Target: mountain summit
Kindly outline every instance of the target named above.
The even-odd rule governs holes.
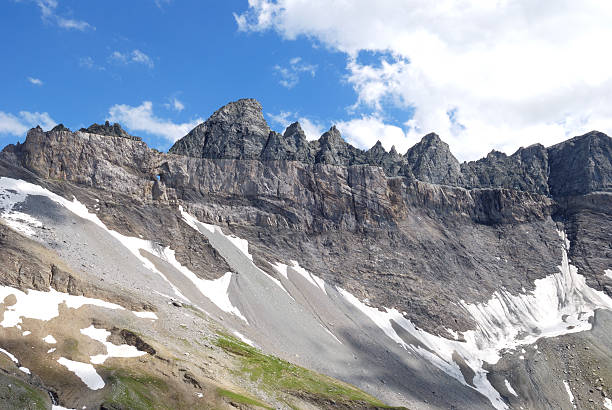
[[[612,232],[611,138],[595,131],[547,148],[538,143],[509,155],[494,151],[481,160],[459,164],[440,137],[430,133],[403,155],[378,143],[365,152],[345,142],[336,126],[310,142],[297,122],[280,134],[268,128],[259,102],[246,98],[222,107],[163,154],[114,124],[96,125],[74,132],[60,125],[45,133],[40,127],[30,129],[24,143],[6,146],[0,154],[0,339],[0,395],[6,408],[141,408],[383,408],[387,405],[426,409],[602,408],[611,393],[612,261],[609,244]]]

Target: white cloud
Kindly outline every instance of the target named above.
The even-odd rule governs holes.
[[[43,81],[37,78],[31,77],[27,77],[27,80],[32,84],[37,86],[41,86],[43,85]]]
[[[72,29],[82,31],[89,29],[95,30],[95,28],[85,21],[68,18],[58,15],[56,11],[58,4],[57,0],[36,0],[36,3],[40,10],[43,21],[51,24],[55,24],[60,27],[68,30]]]
[[[153,104],[149,101],[145,101],[140,105],[135,107],[122,104],[116,104],[109,109],[109,121],[120,123],[130,130],[136,132],[141,131],[153,135],[159,136],[173,142],[183,137],[197,125],[203,121],[200,117],[192,121],[183,123],[174,123],[170,120],[157,117],[153,111]]]
[[[319,139],[321,135],[325,132],[326,128],[323,124],[317,121],[304,117],[299,117],[298,120],[306,136],[307,140],[314,140]]]
[[[17,136],[23,136],[29,129],[39,125],[45,130],[48,130],[54,127],[57,123],[52,119],[48,113],[44,112],[45,113],[22,111],[16,115],[0,111],[0,134],[5,134]]]
[[[83,57],[79,58],[79,66],[87,69],[94,70],[104,71],[105,67],[96,63],[94,59],[90,56],[85,56],[87,57]]]
[[[413,144],[419,141],[407,135],[401,127],[385,124],[381,118],[374,116],[363,116],[363,117],[346,121],[338,122],[336,125],[346,140],[353,145],[366,150],[371,148],[379,139],[384,147],[388,152],[393,145],[399,153],[404,154]]]
[[[317,65],[309,64],[302,61],[301,57],[295,57],[289,60],[289,66],[274,65],[274,70],[280,76],[279,84],[289,89],[294,88],[299,82],[301,73],[307,73],[314,77],[317,69]]]
[[[173,97],[170,101],[169,103],[165,103],[164,105],[167,109],[171,109],[178,112],[181,112],[185,107],[183,103],[175,97]]]
[[[292,122],[298,121],[308,140],[316,140],[322,135],[325,129],[324,125],[316,120],[312,120],[306,117],[300,116],[296,113],[287,111],[282,111],[277,114],[268,113],[267,115],[273,123],[281,127],[283,132]]]
[[[347,55],[347,79],[357,94],[355,106],[369,110],[374,118],[385,117],[385,106],[406,109],[406,127],[408,138],[415,140],[430,130],[439,133],[461,159],[473,159],[494,148],[510,152],[523,145],[539,142],[546,145],[594,129],[612,134],[612,54],[607,51],[612,40],[612,2],[598,0],[568,1],[544,0],[535,2],[531,0],[442,0],[433,2],[428,0],[354,0],[330,4],[323,0],[249,0],[249,10],[235,17],[239,29],[245,31],[275,30],[286,40],[304,36]],[[363,53],[373,53],[374,58],[363,61]]]
[[[109,57],[110,60],[118,63],[125,64],[133,63],[142,64],[149,68],[153,68],[154,66],[153,60],[146,54],[138,49],[134,49],[134,50],[130,52],[122,53],[118,51],[114,51]]]

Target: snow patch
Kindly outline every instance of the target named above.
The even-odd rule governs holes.
[[[19,363],[17,358],[12,354],[4,349],[0,348],[0,352],[5,354],[7,356],[16,364],[18,364]]]
[[[153,312],[147,311],[136,312],[138,311],[132,311],[133,314],[138,317],[141,318],[156,320],[158,319],[157,315]]]
[[[612,410],[612,400],[610,400],[610,398],[605,397],[607,398],[604,398],[604,403],[603,403],[605,408],[609,410]]]
[[[322,325],[321,326],[323,329],[325,331],[336,341],[340,344],[343,344],[329,329]]]
[[[87,328],[80,330],[81,334],[85,335],[101,343],[105,346],[107,353],[93,356],[90,356],[90,360],[92,364],[100,364],[105,363],[106,359],[114,357],[125,358],[137,357],[147,354],[143,351],[140,351],[134,346],[124,344],[122,345],[115,345],[107,341],[107,339],[112,333],[102,328],[96,328],[92,325]]]
[[[253,341],[245,337],[244,335],[237,331],[233,331],[233,334],[236,336],[245,343],[253,347],[256,347]]]
[[[115,231],[108,229],[104,223],[100,220],[96,214],[90,213],[85,205],[81,203],[75,198],[70,201],[40,186],[20,180],[4,177],[0,177],[0,206],[11,208],[16,204],[24,201],[27,196],[32,195],[44,196],[62,206],[77,216],[93,223],[105,231],[118,241],[138,259],[142,262],[145,267],[161,276],[164,280],[170,284],[176,295],[187,301],[188,301],[172,283],[145,257],[140,252],[141,249],[151,253],[155,253],[155,248],[152,242],[138,238],[125,236]]]
[[[604,271],[604,275],[609,278],[612,279],[612,269],[607,269]]]
[[[22,336],[27,336],[31,334],[31,331],[24,331],[22,334]]]
[[[244,317],[237,307],[232,304],[229,298],[229,288],[232,276],[232,272],[228,272],[218,279],[212,280],[201,279],[186,267],[182,265],[176,260],[175,251],[167,247],[158,253],[159,257],[167,262],[171,265],[193,283],[199,291],[219,308],[225,312],[235,315],[244,321],[248,324],[246,317]]]
[[[565,380],[563,380],[563,383],[570,400],[571,403],[574,408],[576,407],[575,404],[574,397],[570,388],[569,383]]]
[[[22,323],[22,318],[27,318],[47,321],[59,316],[59,305],[64,302],[68,308],[77,309],[85,305],[91,305],[109,309],[124,310],[124,308],[118,305],[98,299],[72,295],[65,293],[56,291],[52,288],[47,292],[32,290],[27,290],[27,293],[15,288],[7,286],[0,286],[0,300],[4,300],[8,295],[14,295],[17,299],[16,303],[6,308],[3,320],[0,324],[3,327],[14,327]]]
[[[47,351],[48,354],[52,353],[56,351],[56,348],[52,348]]]
[[[516,397],[518,397],[518,395],[507,379],[504,380],[505,385],[509,392],[515,396]]]
[[[469,304],[462,301],[462,306],[473,316],[477,324],[477,329],[462,333],[466,342],[451,340],[430,334],[417,328],[396,309],[386,309],[382,311],[361,302],[347,291],[337,287],[340,294],[350,303],[366,315],[390,338],[405,348],[413,350],[462,383],[468,386],[452,356],[454,352],[458,353],[475,373],[473,382],[479,392],[486,396],[497,409],[506,409],[507,405],[486,377],[488,372],[482,367],[484,362],[495,364],[500,358],[500,351],[507,349],[514,349],[521,345],[532,344],[540,337],[553,337],[592,329],[590,321],[596,309],[603,308],[612,310],[612,300],[602,292],[594,290],[586,285],[585,278],[577,273],[577,268],[570,264],[567,255],[569,248],[569,242],[564,232],[558,232],[563,241],[562,262],[557,273],[535,281],[535,289],[529,294],[513,295],[503,289],[495,293],[488,302],[479,304]],[[398,324],[424,345],[426,349],[409,345],[393,329],[392,322]]]
[[[232,235],[225,235],[219,226],[202,223],[188,213],[180,206],[178,207],[184,221],[191,227],[211,240],[210,234],[219,235],[229,241],[239,252],[248,258],[243,263],[248,263],[258,271],[262,275],[272,282],[286,293],[289,297],[293,298],[279,280],[269,275],[254,264],[251,255],[246,252],[245,254],[245,248],[248,248],[248,241],[236,237]],[[199,228],[205,228],[202,230]]]
[[[67,359],[61,356],[57,361],[57,362],[66,367],[69,371],[73,372],[76,376],[84,382],[89,389],[94,390],[99,390],[105,386],[103,379],[98,375],[93,365],[89,363],[78,362]]]
[[[19,367],[19,370],[29,375],[31,375],[31,373],[29,369],[25,367]]]
[[[49,334],[45,338],[41,339],[48,344],[56,344],[57,342],[55,338],[51,335]]]
[[[292,267],[278,262],[272,265],[276,271],[284,277],[289,280],[288,275],[288,269],[290,268],[294,271],[300,275],[315,287],[319,289],[327,295],[327,291],[325,289],[325,284],[324,280],[301,267],[297,261],[291,260]]]

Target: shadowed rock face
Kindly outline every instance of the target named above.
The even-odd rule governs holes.
[[[461,164],[461,170],[465,187],[497,187],[501,186],[518,190],[535,192],[547,195],[549,194],[548,179],[549,170],[547,149],[539,143],[525,148],[521,148],[515,153],[510,156],[494,150],[484,158],[477,161]]]
[[[137,140],[141,140],[141,138],[132,136],[124,130],[122,128],[118,123],[111,124],[106,120],[105,124],[101,124],[93,123],[90,127],[86,128],[81,128],[80,131],[99,135],[111,136],[120,137]],[[54,130],[61,131],[59,130],[70,131],[70,130],[63,127],[63,124],[61,129],[54,128]]]
[[[473,317],[460,304],[487,302],[500,288],[513,295],[530,293],[536,281],[556,272],[561,258],[557,229],[565,230],[572,244],[568,255],[590,286],[612,296],[612,278],[603,274],[612,261],[609,245],[612,211],[610,179],[610,138],[600,133],[590,133],[547,149],[538,144],[509,155],[493,152],[481,160],[460,165],[437,135],[430,133],[404,155],[384,149],[379,142],[366,152],[349,145],[334,126],[317,141],[308,142],[298,123],[291,124],[282,135],[269,130],[257,101],[242,100],[225,106],[179,141],[168,155],[148,148],[146,144],[103,128],[98,135],[89,129],[74,132],[59,126],[46,133],[39,128],[31,129],[24,143],[6,147],[0,155],[0,175],[32,181],[68,198],[76,196],[111,229],[128,236],[146,238],[161,247],[171,246],[178,261],[209,281],[241,266],[228,265],[211,243],[186,227],[177,208],[179,204],[200,221],[221,226],[224,232],[248,240],[248,250],[257,268],[279,278],[270,264],[295,262],[326,282],[330,289],[341,288],[375,307],[395,308],[421,329],[448,337],[447,329],[463,331],[477,327]],[[19,265],[38,289],[52,284],[70,289],[84,288],[65,270],[46,264],[44,274],[36,274],[38,264],[17,255],[25,251],[10,246],[16,233],[7,229],[0,233],[0,246],[13,267]],[[393,366],[387,368],[389,351],[382,348],[364,368],[381,367],[393,374]],[[274,293],[264,293],[250,296],[256,303]],[[237,284],[245,285],[251,276],[240,273]],[[421,386],[423,397],[431,398],[429,384]],[[23,280],[6,272],[5,277],[20,285]],[[40,213],[47,209],[38,198]],[[495,383],[503,391],[503,378]],[[159,269],[169,268],[160,260]]]
[[[415,177],[419,180],[432,183],[458,186],[462,186],[462,177],[459,163],[450,151],[449,146],[440,139],[438,135],[434,133],[430,133],[422,138],[422,140],[409,149],[405,155]]]
[[[261,161],[278,160],[282,160],[297,161],[309,163],[314,162],[314,152],[313,148],[307,141],[306,136],[298,122],[295,122],[286,129],[283,135],[275,132],[271,132],[267,142],[261,154]]]
[[[266,143],[270,130],[263,116],[261,104],[254,99],[242,99],[235,102],[230,103],[216,111],[205,123],[199,125],[170,149],[169,153],[198,157],[221,159],[258,159]]]
[[[170,149],[170,153],[198,158],[221,159],[255,159],[263,161],[287,160],[312,164],[316,163],[341,166],[364,165],[374,165],[382,168],[389,177],[401,176],[431,183],[470,188],[504,188],[555,196],[579,195],[595,191],[608,191],[612,189],[611,140],[604,134],[595,131],[548,148],[538,144],[522,148],[510,156],[493,150],[486,158],[460,164],[450,151],[449,146],[434,133],[426,135],[403,155],[398,154],[393,147],[388,153],[379,142],[367,151],[356,148],[346,142],[334,126],[315,141],[308,141],[298,122],[289,125],[283,135],[270,130],[263,116],[261,105],[256,100],[246,99],[230,103],[217,111],[204,123],[199,125]],[[572,181],[570,186],[565,183],[568,179]]]
[[[612,191],[612,139],[601,132],[593,131],[581,136],[576,137],[548,148],[550,174],[549,179],[550,191],[553,196],[563,196],[580,195],[595,191]]]

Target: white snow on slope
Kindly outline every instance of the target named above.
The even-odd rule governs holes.
[[[605,409],[610,410],[612,410],[612,401],[611,399],[606,397],[605,399],[604,397],[604,405]]]
[[[193,283],[199,291],[218,307],[225,312],[235,315],[247,323],[247,319],[241,313],[238,308],[231,303],[228,292],[232,277],[232,273],[228,272],[218,279],[212,280],[201,279],[186,267],[182,265],[176,260],[175,251],[167,247],[157,254],[161,259],[166,261]]]
[[[87,328],[80,330],[81,334],[85,335],[101,343],[105,346],[107,353],[93,356],[90,356],[90,362],[93,364],[103,364],[107,359],[112,357],[125,358],[137,357],[147,354],[143,351],[139,351],[136,347],[129,345],[116,345],[106,341],[111,334],[112,333],[102,328],[96,328],[92,325]]]
[[[569,397],[569,399],[573,407],[576,408],[574,399],[575,400],[571,390],[569,384],[566,380],[563,380],[563,383],[567,393]]]
[[[17,358],[12,354],[4,349],[0,348],[0,352],[4,354],[10,358],[15,364],[18,364],[19,362]]]
[[[117,240],[150,270],[161,276],[172,288],[177,296],[188,301],[172,283],[158,270],[155,267],[151,261],[141,254],[141,249],[153,254],[157,254],[157,249],[151,241],[133,237],[128,237],[107,228],[105,224],[100,220],[96,214],[90,213],[85,205],[81,203],[75,198],[70,201],[40,186],[20,180],[4,177],[0,177],[0,194],[1,200],[0,205],[11,208],[17,203],[23,202],[27,196],[32,195],[44,196],[62,206],[77,216],[92,222],[104,230]]]
[[[56,344],[57,342],[55,338],[51,335],[50,334],[43,338],[42,340],[49,344]]]
[[[5,211],[0,215],[7,225],[21,233],[29,237],[35,236],[35,232],[34,228],[39,228],[43,226],[42,222],[33,217],[24,213],[17,211]]]
[[[241,333],[237,331],[233,331],[233,334],[245,343],[253,347],[256,347],[253,341],[247,338]]]
[[[2,322],[0,322],[0,326],[5,327],[12,327],[16,326],[22,322],[22,318],[27,318],[47,321],[59,316],[59,305],[64,302],[68,308],[77,309],[85,305],[91,305],[109,309],[124,310],[124,308],[116,304],[97,299],[80,296],[71,295],[66,293],[58,292],[51,288],[48,292],[44,292],[35,290],[28,290],[26,293],[18,289],[7,286],[0,286],[0,302],[10,295],[14,295],[17,299],[16,303],[6,308]]]
[[[8,226],[27,236],[32,237],[35,233],[34,228],[41,228],[43,225],[40,221],[33,217],[24,213],[14,210],[15,205],[24,201],[27,195],[20,192],[11,192],[10,186],[6,187],[0,183],[0,208],[2,211],[0,214],[0,218],[2,218]]]
[[[486,377],[487,371],[483,369],[483,362],[494,364],[500,359],[500,352],[505,349],[513,349],[521,345],[534,343],[539,337],[553,337],[592,329],[590,321],[596,309],[603,308],[612,310],[612,300],[602,292],[594,290],[586,285],[585,278],[577,273],[577,268],[569,264],[567,253],[569,249],[569,242],[564,232],[558,232],[563,241],[562,254],[562,262],[557,273],[535,281],[535,290],[527,294],[513,295],[503,290],[496,292],[488,302],[480,304],[461,303],[463,307],[472,314],[477,323],[477,329],[462,333],[466,342],[454,341],[430,334],[417,328],[396,309],[386,309],[382,311],[361,302],[347,291],[337,288],[341,295],[349,302],[365,314],[389,337],[407,349],[412,349],[441,369],[467,386],[458,366],[452,359],[453,352],[457,352],[474,371],[475,375],[473,382],[479,392],[486,396],[496,408],[501,409],[508,407]],[[407,344],[395,331],[391,324],[392,320],[425,345],[427,350]]]
[[[504,382],[506,387],[510,393],[517,397],[518,397],[518,395],[507,379],[504,379]]]
[[[289,297],[293,298],[279,280],[269,275],[265,272],[257,267],[253,262],[252,257],[249,253],[244,250],[248,248],[248,241],[237,237],[233,235],[228,235],[224,234],[221,228],[217,226],[200,222],[194,217],[188,213],[179,205],[179,210],[181,213],[183,220],[192,228],[205,236],[210,240],[211,238],[208,234],[219,235],[227,239],[241,254],[245,255],[249,260],[244,262],[251,264],[260,274],[264,276],[285,292]]]
[[[153,312],[147,311],[132,311],[133,314],[138,317],[141,318],[156,320],[158,319],[157,315]]]
[[[288,273],[288,269],[290,268],[299,274],[310,283],[315,287],[320,289],[320,290],[327,295],[327,291],[325,289],[325,284],[324,280],[301,267],[297,261],[291,259],[292,267],[278,262],[272,265],[277,272],[289,280]]]
[[[89,389],[94,390],[99,390],[105,386],[103,379],[98,375],[93,365],[89,363],[84,363],[70,360],[63,357],[61,357],[56,361],[64,366],[78,377],[86,384]]]
[[[604,275],[609,278],[612,279],[612,269],[607,269],[604,271]]]

